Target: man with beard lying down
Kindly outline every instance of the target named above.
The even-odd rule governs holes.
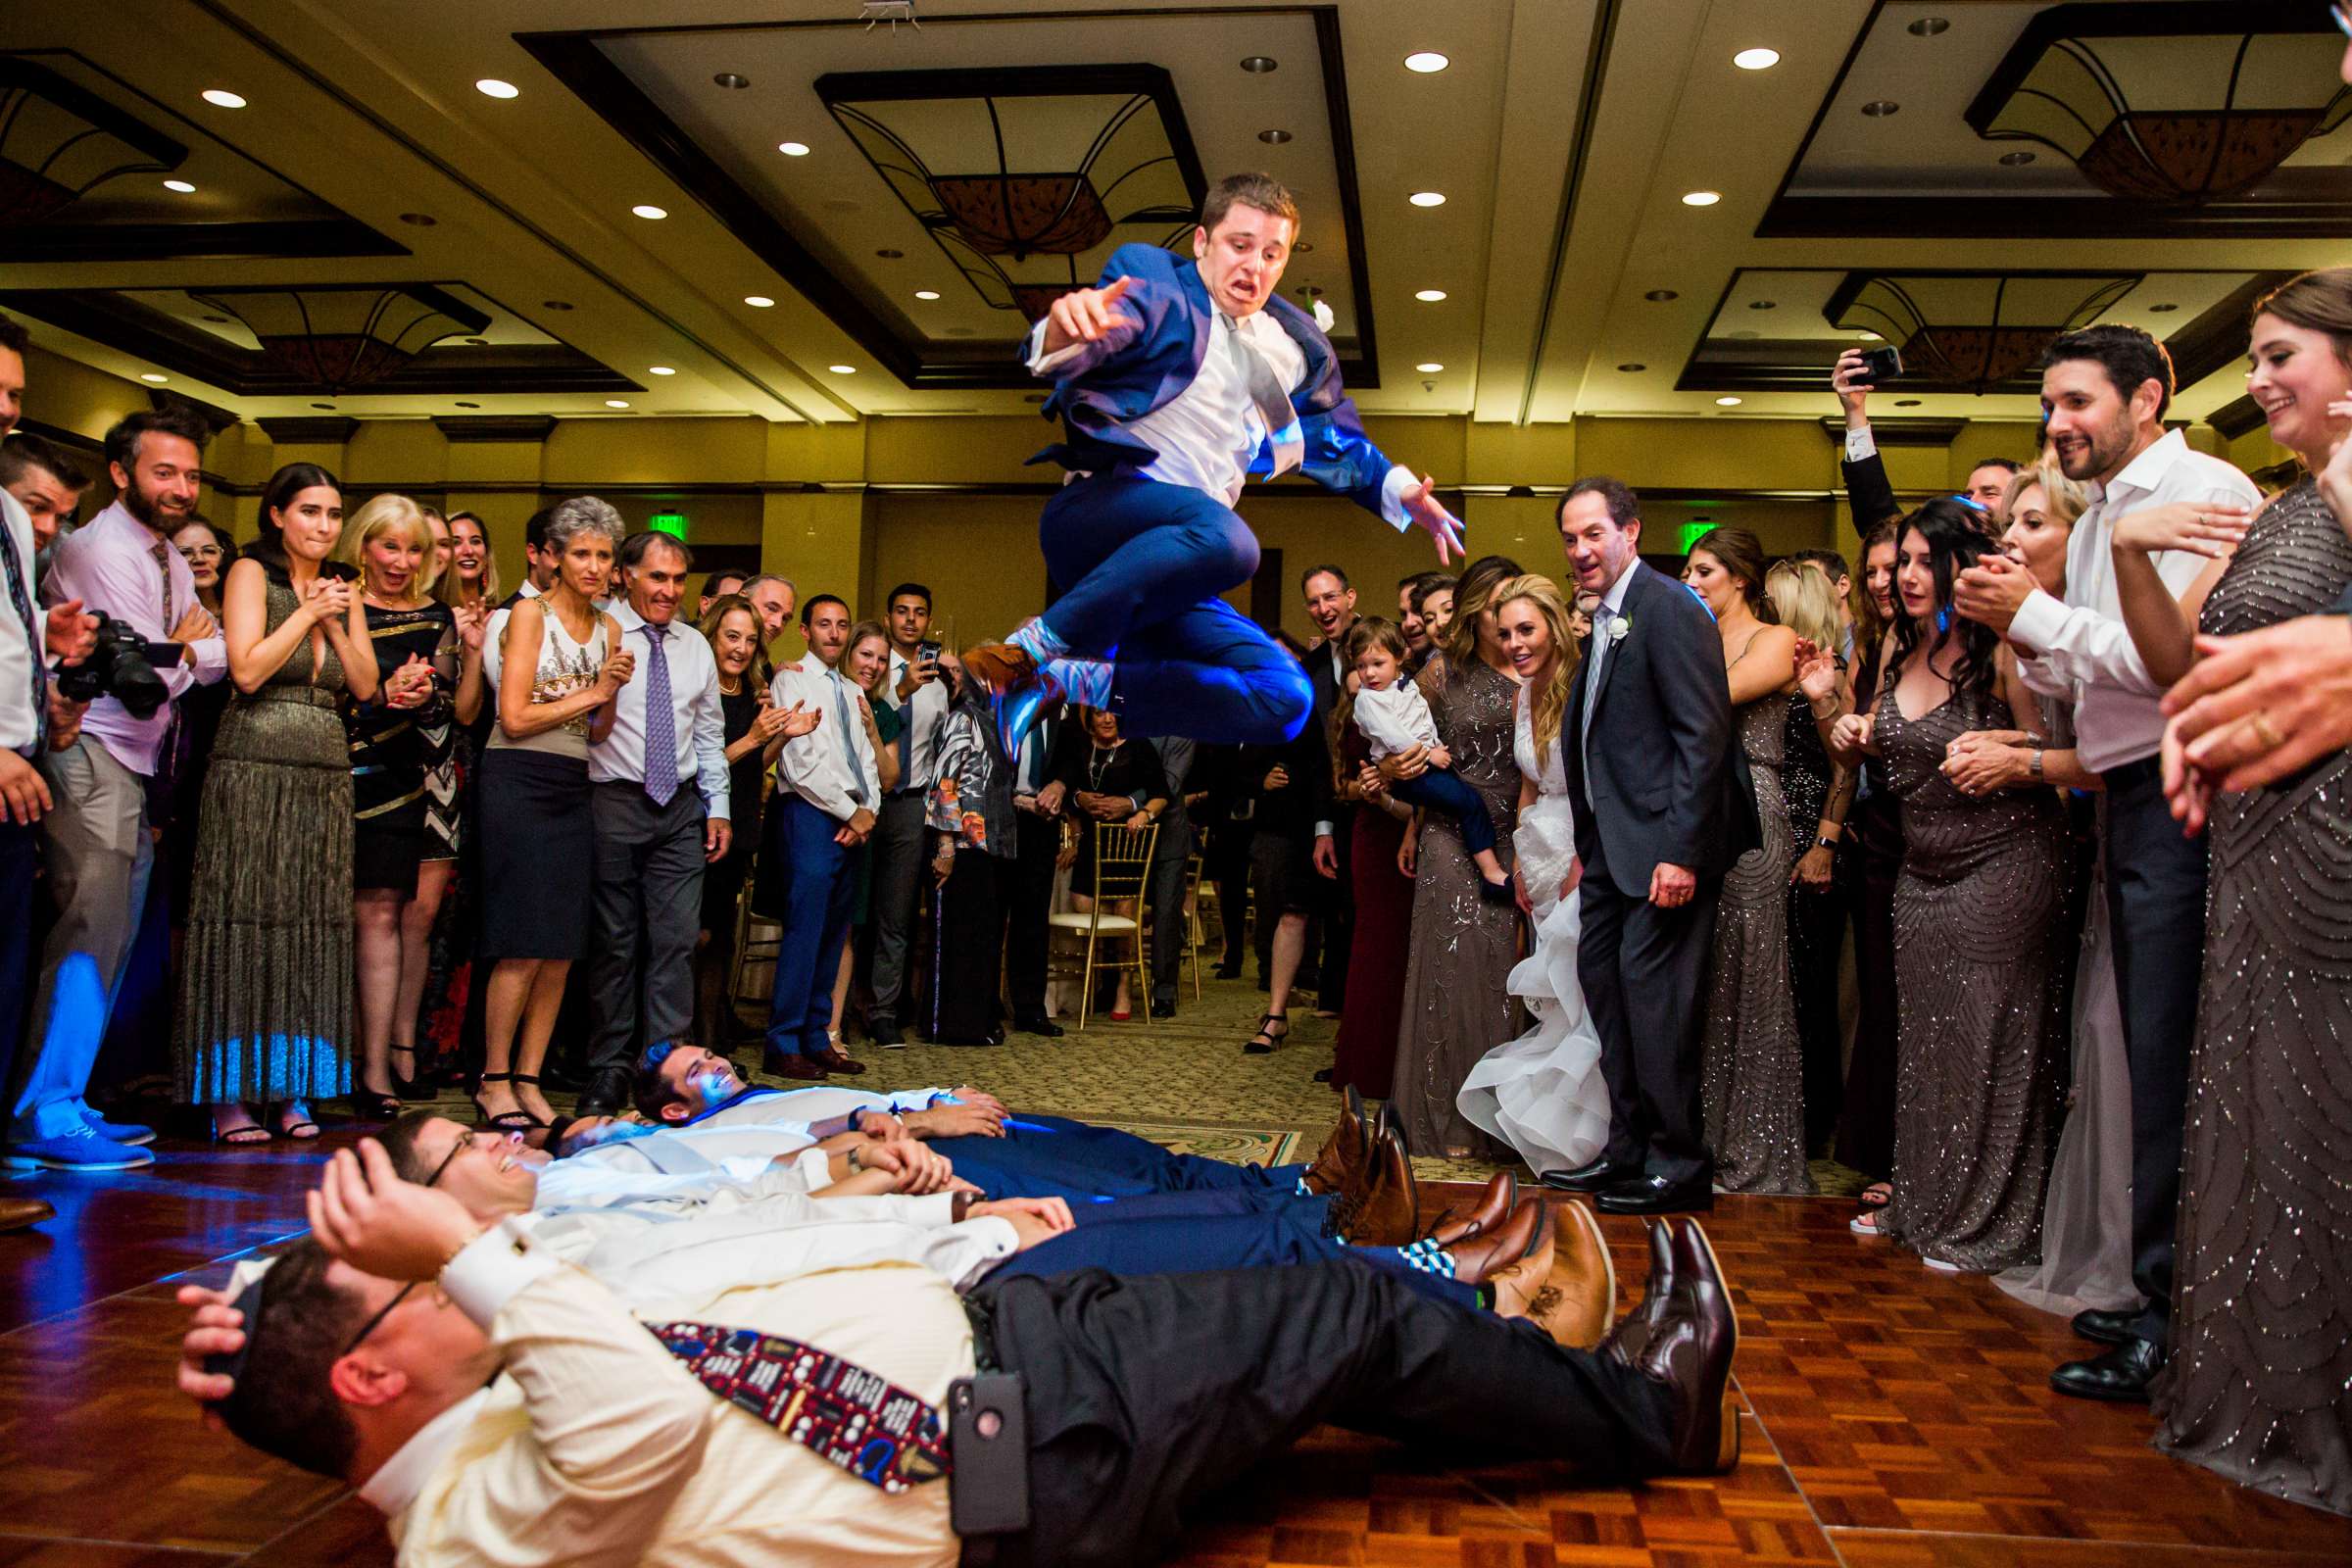
[[[1413,1295],[1398,1276],[1347,1263],[1121,1278],[1099,1271],[989,1281],[960,1299],[943,1274],[891,1259],[722,1285],[682,1282],[668,1298],[628,1303],[511,1217],[486,1225],[454,1192],[404,1180],[380,1144],[337,1152],[310,1205],[316,1234],[282,1254],[238,1310],[206,1303],[185,1341],[180,1384],[255,1446],[355,1486],[385,1514],[402,1564],[1007,1564],[1130,1565],[1165,1552],[1206,1500],[1319,1422],[1338,1423],[1465,1456],[1567,1460],[1616,1478],[1722,1472],[1737,1460],[1738,1425],[1729,1386],[1738,1327],[1710,1248],[1696,1222],[1654,1231],[1650,1295],[1593,1352],[1565,1348],[1530,1325]]]

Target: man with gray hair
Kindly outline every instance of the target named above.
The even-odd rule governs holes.
[[[797,589],[791,580],[779,575],[762,573],[748,580],[739,591],[753,604],[760,618],[762,645],[771,649],[792,621],[798,607]]]
[[[650,530],[629,536],[619,551],[625,600],[612,607],[625,646],[637,655],[642,674],[619,689],[610,731],[588,749],[596,837],[590,983],[594,1016],[587,1060],[589,1078],[576,1105],[580,1114],[612,1114],[628,1102],[632,1066],[643,1045],[691,1033],[693,1019],[693,951],[700,925],[703,866],[726,854],[731,835],[729,781],[715,659],[706,638],[674,623],[693,558],[683,540]]]

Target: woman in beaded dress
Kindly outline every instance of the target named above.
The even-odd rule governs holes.
[[[2158,1447],[2250,1487],[2296,1501],[2352,1514],[2352,753],[2339,752],[2273,787],[2208,801],[2208,923],[2185,1132],[2171,1358],[2153,1389]],[[2158,606],[2145,587],[2156,575],[2145,551],[2180,547],[2214,555],[2238,525],[2226,516],[2168,507],[2130,514],[2116,530],[2117,584],[2135,645],[2156,680],[2175,680],[2196,658],[2181,611],[2204,636],[2234,636],[2333,608],[2352,576],[2352,268],[2293,278],[2255,309],[2248,392],[2266,411],[2272,437],[2298,455],[2307,475],[2261,510],[2200,605]]]
[[[2037,713],[2008,653],[1988,629],[1947,613],[1956,576],[1994,548],[1972,510],[1956,499],[1936,499],[1906,517],[1898,545],[1896,639],[1874,714],[1840,718],[1833,751],[1850,765],[1865,752],[1884,760],[1884,783],[1900,801],[1906,850],[1895,897],[1898,1027],[1893,1195],[1876,1225],[1943,1272],[1992,1272],[2035,1258],[2045,1187],[2058,1130],[2058,1068],[2065,1041],[2063,975],[2056,948],[2068,849],[2064,814],[2053,790],[1996,790],[1957,781],[1946,772],[1950,742],[1970,731],[2020,729],[2015,715]]]
[[[205,783],[175,1039],[179,1095],[212,1108],[215,1138],[240,1144],[268,1141],[253,1106],[276,1106],[276,1130],[292,1138],[318,1135],[306,1102],[347,1093],[352,1078],[352,780],[338,702],[346,691],[363,701],[374,695],[378,681],[359,592],[331,555],[343,526],[340,486],[322,467],[300,463],[280,468],[265,489],[260,541],[229,571],[223,590],[224,638],[235,696],[222,716]]]
[[[1690,552],[1683,577],[1715,615],[1727,669],[1737,740],[1748,763],[1762,842],[1741,856],[1723,881],[1716,920],[1701,1045],[1701,1102],[1716,1186],[1730,1193],[1812,1194],[1804,1132],[1803,1064],[1789,981],[1786,893],[1797,859],[1783,793],[1784,735],[1794,684],[1795,632],[1771,622],[1772,608],[1762,589],[1763,558],[1759,541],[1744,529],[1717,527],[1699,538]]]
[[[371,497],[347,521],[340,555],[359,574],[370,641],[383,678],[375,702],[346,701],[356,818],[354,853],[355,978],[361,1055],[353,1097],[362,1115],[388,1119],[407,1101],[432,1099],[433,1090],[418,1085],[417,1035],[433,924],[457,864],[455,818],[433,815],[431,780],[452,759],[455,727],[478,713],[483,690],[477,639],[466,649],[455,612],[431,596],[433,545],[424,511],[403,495]],[[481,625],[479,609],[468,612],[468,625]]]
[[[1451,821],[1442,813],[1422,816],[1399,850],[1399,867],[1415,878],[1407,968],[1390,1103],[1413,1151],[1448,1158],[1508,1158],[1507,1151],[1478,1130],[1458,1109],[1457,1094],[1477,1062],[1498,1042],[1517,1034],[1507,980],[1516,960],[1521,920],[1515,906],[1482,898],[1480,874]],[[1518,683],[1497,633],[1492,595],[1503,582],[1524,574],[1514,561],[1489,556],[1467,567],[1456,589],[1454,612],[1441,650],[1416,677],[1457,776],[1481,792],[1496,829],[1498,856],[1508,867],[1521,780],[1515,754]],[[1386,779],[1416,776],[1427,764],[1417,748],[1384,758],[1378,767]]]

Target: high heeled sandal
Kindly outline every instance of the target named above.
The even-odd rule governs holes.
[[[1287,1037],[1290,1032],[1286,1011],[1282,1013],[1266,1012],[1261,1015],[1260,1024],[1254,1036],[1242,1047],[1243,1054],[1272,1054]],[[1281,1024],[1281,1034],[1275,1034],[1269,1025]]]
[[[508,1074],[511,1081],[516,1084],[528,1084],[536,1088],[542,1083],[538,1074],[523,1074],[516,1072]],[[528,1117],[527,1128],[541,1128],[553,1125],[549,1121],[539,1118],[533,1113],[526,1111],[522,1113]]]
[[[519,1075],[510,1072],[495,1073],[483,1072],[478,1076],[476,1092],[470,1097],[477,1112],[478,1123],[500,1131],[528,1131],[543,1124],[529,1112],[518,1109],[492,1115],[480,1102],[478,1085],[515,1081]]]

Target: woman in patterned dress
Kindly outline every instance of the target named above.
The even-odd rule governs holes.
[[[2064,1048],[2063,974],[2053,936],[2059,925],[2067,854],[2065,818],[2054,792],[2041,786],[1999,791],[1955,780],[1947,770],[1949,742],[1970,731],[2019,729],[2017,714],[2038,714],[2009,654],[1990,630],[1948,612],[1958,573],[1994,549],[1977,513],[1957,499],[1937,499],[1908,516],[1898,540],[1896,638],[1873,714],[1848,714],[1838,722],[1832,751],[1850,766],[1865,753],[1884,761],[1883,783],[1899,800],[1906,847],[1894,900],[1898,1016],[1893,1196],[1876,1223],[1940,1272],[1993,1272],[2035,1258],[2045,1184],[2057,1134],[2059,1054]]]
[[[454,723],[469,722],[481,707],[480,606],[466,611],[470,648],[451,608],[432,598],[434,544],[423,510],[406,497],[388,494],[372,497],[348,519],[341,557],[360,576],[369,637],[384,680],[374,702],[345,701],[354,793],[355,976],[362,1054],[353,1097],[363,1118],[396,1115],[404,1100],[431,1098],[417,1087],[416,1029],[425,983],[430,932],[456,866],[455,817],[434,814],[430,779],[451,760]]]
[[[2352,756],[2342,751],[2270,787],[2206,802],[2210,861],[2207,931],[2185,1132],[2172,1356],[2154,1389],[2158,1447],[2268,1494],[2352,1514]],[[2132,513],[2115,530],[2117,581],[2135,645],[2157,681],[2177,680],[2198,657],[2184,612],[2204,637],[2234,636],[2333,608],[2352,575],[2352,268],[2293,278],[2255,308],[2248,392],[2265,411],[2273,439],[2296,454],[2306,475],[2244,523],[2227,514],[2173,507]],[[2242,529],[2242,544],[2177,607],[2147,590],[2156,575],[2148,552],[2171,548],[2220,556]]]

